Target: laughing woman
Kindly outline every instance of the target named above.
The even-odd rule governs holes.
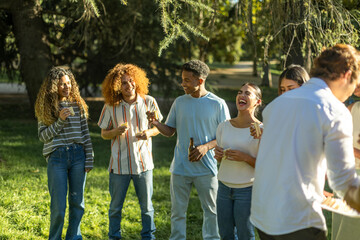
[[[249,220],[250,214],[250,208],[255,162],[259,143],[259,139],[254,139],[250,134],[249,128],[255,123],[261,124],[259,120],[255,117],[256,111],[261,104],[261,91],[258,86],[250,83],[245,83],[239,91],[236,97],[236,104],[238,112],[237,117],[222,123],[218,126],[216,135],[217,145],[215,148],[215,157],[220,163],[218,176],[219,184],[217,199],[217,209],[219,230],[221,238],[225,240],[239,239],[240,240],[255,240],[254,228]]]
[[[50,70],[39,91],[35,105],[35,112],[38,122],[38,131],[39,139],[44,143],[43,154],[47,161],[48,186],[51,199],[51,205],[50,228],[49,239],[53,240],[57,240],[61,239],[66,207],[66,199],[69,185],[69,194],[68,198],[69,206],[69,222],[65,240],[77,240],[82,239],[80,228],[80,224],[84,211],[84,190],[86,175],[93,167],[93,151],[87,122],[88,108],[85,102],[80,95],[78,86],[71,71],[62,67],[55,67]]]

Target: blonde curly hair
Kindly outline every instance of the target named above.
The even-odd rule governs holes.
[[[125,64],[119,63],[113,68],[109,71],[102,84],[102,93],[105,99],[105,103],[111,106],[117,105],[121,102],[122,98],[121,89],[121,79],[125,73],[127,74],[135,81],[136,89],[135,88],[136,93],[143,97],[148,93],[149,80],[146,76],[146,72],[139,67],[133,64]]]
[[[74,76],[70,70],[64,67],[53,67],[49,72],[46,78],[43,82],[38,93],[37,98],[35,104],[35,115],[39,122],[41,122],[48,126],[55,122],[59,117],[59,106],[58,85],[59,81],[63,76],[67,75],[71,82],[71,89],[70,94],[67,101],[71,102],[75,102],[79,107],[81,112],[81,116],[88,118],[88,106],[80,95],[78,84],[75,80]]]

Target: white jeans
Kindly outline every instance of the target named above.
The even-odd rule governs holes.
[[[204,240],[219,240],[220,238],[218,230],[216,203],[218,184],[217,177],[213,175],[208,175],[197,177],[189,177],[171,174],[170,189],[172,206],[171,209],[171,231],[170,240],[182,240],[186,239],[186,214],[192,185],[193,183],[198,193],[202,208],[204,212],[203,217],[202,235]]]

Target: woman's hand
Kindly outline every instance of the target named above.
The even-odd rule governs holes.
[[[85,172],[88,173],[93,169],[90,168],[85,168]]]
[[[263,130],[260,126],[259,128],[260,132],[259,130],[258,134],[254,126],[252,125],[250,128],[250,135],[253,136],[254,139],[261,139],[262,134],[263,132]]]
[[[215,154],[214,158],[219,162],[221,162],[222,158],[224,154],[223,148],[222,148],[217,145],[216,145],[214,150]]]
[[[68,108],[64,108],[60,111],[59,116],[64,122],[66,120],[67,118],[67,117],[71,115],[71,113],[69,109]]]
[[[244,161],[244,153],[238,150],[233,150],[230,149],[226,150],[226,159],[232,161]]]

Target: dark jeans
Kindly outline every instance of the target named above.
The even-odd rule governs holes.
[[[327,239],[325,231],[321,230],[317,228],[311,227],[312,228],[308,228],[296,231],[291,233],[280,235],[269,235],[263,232],[257,228],[257,230],[261,240],[325,240]]]
[[[50,204],[51,213],[49,239],[52,240],[57,240],[61,239],[66,208],[66,201],[68,190],[69,216],[69,222],[65,240],[78,240],[82,239],[80,228],[81,219],[84,213],[84,189],[86,180],[85,165],[85,154],[83,146],[78,144],[71,144],[71,145],[60,147],[51,154],[48,160],[47,175],[48,173],[48,186],[51,199],[51,206]]]

